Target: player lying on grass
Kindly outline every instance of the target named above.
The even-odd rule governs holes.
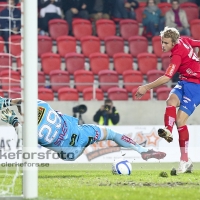
[[[188,158],[188,150],[189,134],[187,126],[187,121],[189,117],[200,103],[200,40],[194,40],[190,38],[186,37],[180,37],[179,31],[174,28],[165,27],[165,29],[160,33],[161,39],[161,43],[163,52],[171,52],[171,58],[169,66],[166,71],[165,74],[153,82],[147,84],[139,87],[135,95],[138,98],[140,98],[149,90],[157,87],[168,82],[174,75],[177,71],[180,75],[180,81],[178,81],[177,85],[172,89],[166,102],[167,104],[164,117],[165,128],[158,129],[158,135],[163,138],[168,142],[172,142],[173,140],[172,130],[175,122],[179,135],[179,143],[181,155],[180,159],[180,163],[178,173],[184,173],[191,170],[193,166],[191,159]],[[198,55],[196,55],[193,49],[195,47],[199,47]],[[178,111],[175,110],[179,107]]]
[[[162,159],[166,156],[166,153],[147,149],[138,144],[130,138],[124,135],[122,135],[106,127],[101,127],[97,125],[89,124],[78,125],[78,119],[61,113],[56,111],[51,108],[49,104],[43,101],[38,100],[38,143],[42,146],[52,150],[58,153],[59,157],[64,160],[71,161],[76,160],[83,152],[85,148],[89,145],[99,141],[106,140],[111,140],[117,143],[119,146],[135,150],[142,155],[141,156],[145,161],[151,158]],[[7,109],[2,111],[1,119],[5,122],[11,124],[15,129],[18,134],[18,137],[22,137],[21,126],[17,117],[14,111]],[[8,106],[17,105],[20,113],[19,107],[20,102],[21,104],[21,99],[12,99],[0,98],[0,110]]]

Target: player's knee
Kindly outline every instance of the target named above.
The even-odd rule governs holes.
[[[186,122],[185,121],[185,120],[179,117],[176,118],[176,123],[177,127],[179,127],[184,126]]]

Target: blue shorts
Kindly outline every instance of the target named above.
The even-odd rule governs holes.
[[[195,109],[200,103],[200,84],[198,84],[190,82],[182,81],[178,81],[178,84],[172,89],[171,93],[173,93],[177,95],[180,101],[180,108],[178,108],[188,114],[189,117],[192,113],[193,113]]]

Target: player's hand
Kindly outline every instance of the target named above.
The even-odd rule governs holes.
[[[147,91],[146,87],[144,86],[139,86],[137,92],[135,94],[136,99],[140,99]]]
[[[18,118],[13,110],[9,110],[9,108],[7,108],[7,109],[2,111],[1,118],[1,120],[12,125],[13,126],[15,126],[16,123],[20,123],[19,122]]]

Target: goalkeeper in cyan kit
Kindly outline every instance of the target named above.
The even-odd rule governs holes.
[[[57,152],[60,158],[67,161],[73,161],[77,159],[83,152],[85,148],[89,145],[99,141],[106,140],[111,140],[117,143],[119,146],[135,150],[142,155],[141,156],[145,161],[151,158],[162,159],[166,156],[166,153],[152,150],[150,150],[140,145],[127,136],[118,133],[106,127],[90,124],[78,125],[78,119],[59,112],[52,109],[49,104],[43,101],[38,100],[38,143],[42,146],[54,151]],[[19,138],[22,139],[22,128],[19,122],[19,120],[14,111],[7,109],[3,110],[1,116],[1,120],[12,125],[15,129],[17,133]],[[17,105],[21,115],[20,107],[21,99],[14,99],[0,98],[0,110],[6,107],[10,106]]]

